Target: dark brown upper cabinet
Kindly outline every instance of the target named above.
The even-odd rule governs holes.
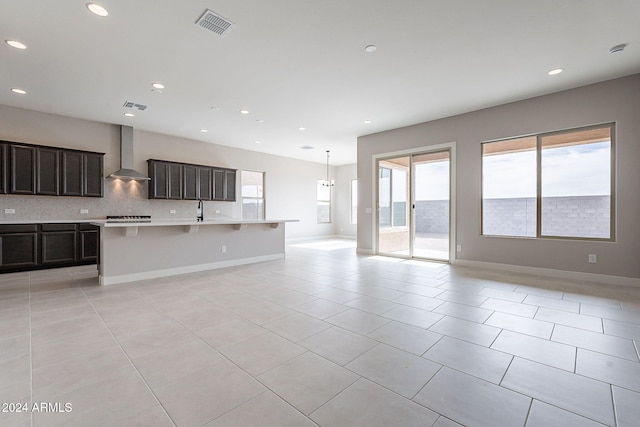
[[[183,198],[182,185],[183,180],[182,173],[182,165],[177,163],[152,160],[148,160],[149,175],[151,180],[148,197],[151,199],[174,199],[179,200]]]
[[[213,169],[214,177],[213,176],[214,183],[214,196],[213,200],[226,201],[236,201],[236,171],[227,169]]]
[[[189,164],[149,159],[148,164],[151,181],[149,188],[149,199],[209,200],[228,201],[235,201],[236,170],[200,165]]]
[[[211,183],[212,175],[211,168],[192,165],[184,164],[182,165],[183,175],[183,199],[188,200],[211,200]]]
[[[62,190],[61,195],[68,196],[83,196],[83,160],[82,153],[78,152],[62,152]]]
[[[60,188],[59,184],[60,180],[60,151],[56,149],[37,148],[36,151],[36,194],[43,195],[59,195]]]
[[[0,144],[0,194],[7,194],[7,177],[8,173],[7,158],[7,144]]]
[[[84,179],[83,186],[83,196],[90,197],[103,197],[104,193],[103,176],[104,176],[103,155],[98,153],[83,153],[83,168],[84,172],[83,179]]]
[[[31,195],[74,196],[103,197],[104,192],[103,179],[103,158],[104,154],[63,149],[54,147],[37,146],[0,141],[0,193]]]
[[[16,145],[10,145],[10,193],[15,194],[36,194],[36,148],[32,147]]]
[[[197,172],[199,183],[198,189],[199,199],[206,200],[212,200],[212,172],[211,168],[198,167]]]

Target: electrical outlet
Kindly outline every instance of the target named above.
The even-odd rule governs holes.
[[[588,262],[591,263],[597,263],[597,255],[595,254],[589,254],[588,257]]]
[[[220,214],[221,212],[218,208],[216,211],[215,209],[215,214]]]
[[[221,250],[222,253],[226,253],[227,249],[228,248],[224,245],[222,245]]]
[[[80,209],[80,214],[88,214],[89,212],[89,210],[87,209]]]
[[[458,244],[456,247],[457,252],[461,252],[462,250],[462,245]]]
[[[176,210],[172,209],[171,211],[170,209],[170,214],[176,214]]]
[[[15,214],[15,209],[4,209],[4,213],[7,214]]]

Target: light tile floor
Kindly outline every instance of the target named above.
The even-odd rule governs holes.
[[[0,426],[20,426],[411,426],[637,426],[640,418],[640,289],[466,268],[443,264],[356,255],[353,242],[326,241],[289,246],[285,260],[105,287],[97,286],[95,266],[0,275]]]

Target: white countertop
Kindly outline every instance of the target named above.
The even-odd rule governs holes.
[[[277,219],[253,220],[226,218],[220,218],[218,219],[205,219],[204,221],[200,222],[194,219],[158,219],[147,222],[108,222],[105,220],[96,220],[90,222],[93,224],[101,227],[110,228],[135,227],[179,226],[217,225],[231,225],[254,224],[278,224],[288,222],[297,222],[300,220],[290,219]]]
[[[1,220],[0,224],[5,225],[33,224],[49,224],[72,223],[92,223],[100,221],[100,219],[70,219],[65,220],[59,219],[49,219],[45,220],[41,219],[36,219],[32,220]]]

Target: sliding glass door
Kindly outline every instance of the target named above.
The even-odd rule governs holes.
[[[377,233],[378,253],[409,258],[423,258],[449,262],[450,244],[450,150],[437,151],[378,160],[378,228]]]

